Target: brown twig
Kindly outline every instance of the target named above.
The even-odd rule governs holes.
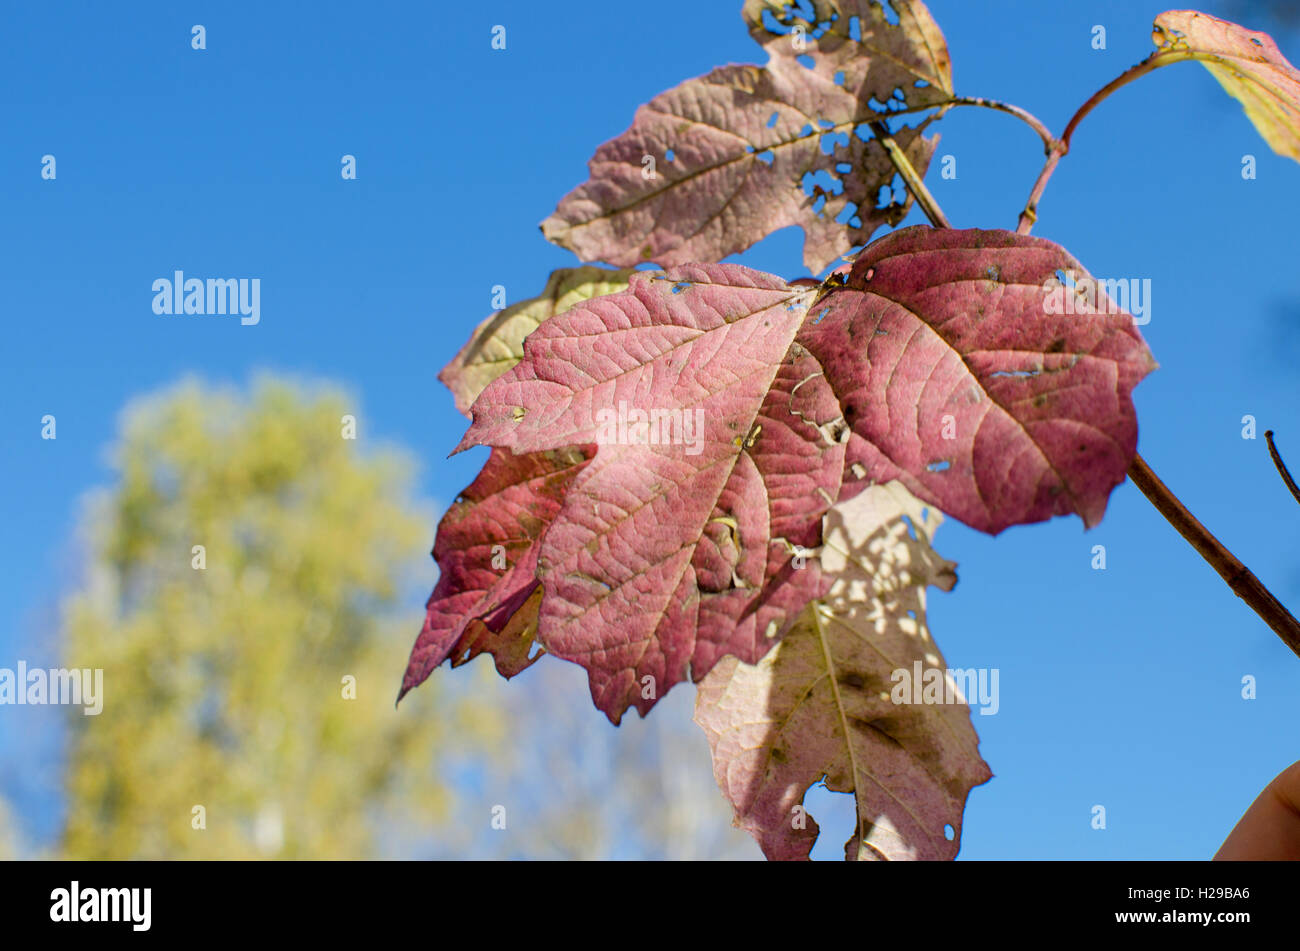
[[[1056,139],[1043,122],[1027,110],[1009,103],[982,97],[961,96],[950,99],[941,103],[929,103],[922,105],[888,110],[888,116],[903,115],[929,110],[938,107],[937,115],[941,116],[950,108],[966,106],[979,107],[1002,112],[1016,117],[1032,128],[1043,141],[1045,150],[1049,150]]]
[[[958,97],[941,107],[940,113],[950,106],[975,106],[1003,112],[1018,118],[1032,128],[1043,141],[1045,151],[1049,153],[1057,141],[1045,124],[1030,112],[1013,104],[981,97]]]
[[[1037,205],[1062,156],[1068,151],[1068,145],[1063,141],[1058,140],[1057,146],[1049,150],[1048,157],[1033,187],[1019,218],[1017,232],[1021,234],[1028,234],[1037,220]]]
[[[1276,469],[1296,501],[1300,504],[1300,489],[1282,459],[1274,443],[1274,434],[1272,430],[1266,430],[1265,436],[1271,457]]]
[[[1135,454],[1127,474],[1155,507],[1228,584],[1283,641],[1300,658],[1300,624],[1266,587],[1207,529],[1190,512],[1153,472],[1139,454]],[[918,202],[936,227],[950,227],[945,216],[926,190],[927,200]],[[886,145],[898,171],[911,186],[909,176],[916,178],[915,170],[897,148],[891,149]],[[1048,158],[1053,166],[1053,158],[1060,160],[1058,154]],[[877,136],[881,136],[882,130],[872,128]]]
[[[1300,658],[1300,624],[1266,587],[1207,529],[1197,520],[1153,472],[1140,455],[1136,455],[1128,471],[1129,476],[1155,507],[1216,571],[1236,594],[1246,602],[1270,627],[1296,655]]]
[[[1173,63],[1194,60],[1213,63],[1237,69],[1222,57],[1212,53],[1182,48],[1159,49],[1130,68],[1092,95],[1076,112],[1067,125],[1060,139],[1048,147],[1048,158],[1035,183],[1019,220],[1018,233],[1028,234],[1037,219],[1037,205],[1062,156],[1068,152],[1073,134],[1082,120],[1114,91],[1159,68]]]

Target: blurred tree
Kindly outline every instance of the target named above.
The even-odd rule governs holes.
[[[512,728],[473,785],[464,788],[462,811],[471,841],[458,845],[460,856],[488,859],[581,860],[604,859],[655,860],[762,859],[761,851],[748,833],[732,826],[732,810],[714,780],[706,736],[693,721],[694,691],[684,684],[664,697],[645,720],[631,714],[615,729],[591,702],[586,673],[579,666],[546,656],[509,683],[499,679],[484,685],[481,695],[505,711]],[[480,665],[491,671],[491,659],[483,655],[457,671],[438,671],[421,689],[443,676],[454,679]]]
[[[431,846],[434,820],[449,816],[450,791],[438,776],[455,749],[490,748],[501,738],[502,722],[489,708],[473,700],[452,700],[433,683],[394,710],[394,700],[414,632],[419,628],[419,601],[402,581],[427,562],[433,514],[412,501],[409,464],[395,453],[361,455],[345,426],[357,407],[336,391],[314,392],[264,379],[249,396],[190,383],[128,407],[113,461],[121,480],[91,504],[85,523],[91,563],[84,587],[64,605],[63,667],[103,669],[104,707],[99,716],[70,715],[62,853],[72,858],[362,858],[383,850],[395,838],[410,849],[453,847],[448,841]]]
[[[10,819],[8,804],[4,798],[0,796],[0,861],[8,861],[19,857],[21,851],[16,840],[16,832]]]

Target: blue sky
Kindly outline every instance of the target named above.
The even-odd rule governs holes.
[[[538,293],[552,269],[577,262],[542,239],[536,226],[580,180],[595,146],[625,130],[638,103],[719,63],[763,61],[739,18],[739,0],[670,6],[576,0],[560,7],[522,2],[447,4],[79,3],[6,6],[1,22],[0,291],[6,307],[0,358],[0,516],[6,542],[0,579],[0,666],[50,657],[54,603],[75,577],[73,534],[81,494],[110,478],[103,456],[125,402],[187,374],[243,382],[259,369],[340,381],[360,395],[362,439],[401,441],[423,459],[423,493],[445,503],[475,475],[482,453],[445,458],[465,427],[435,375],[488,310],[492,286],[503,283],[511,302]],[[1299,756],[1300,663],[1128,483],[1115,490],[1104,524],[1086,534],[1077,518],[1010,530],[994,540],[947,521],[935,544],[960,566],[957,589],[931,595],[931,628],[951,667],[999,667],[1002,709],[975,721],[995,779],[973,793],[966,813],[963,858],[1207,858],[1266,780]],[[1300,208],[1300,166],[1274,155],[1205,70],[1183,63],[1121,90],[1087,118],[1043,199],[1036,234],[1060,242],[1098,276],[1152,280],[1152,321],[1142,330],[1162,368],[1136,389],[1142,455],[1188,505],[1285,603],[1300,609],[1300,514],[1269,464],[1262,431],[1276,428],[1281,449],[1300,468],[1300,282],[1290,210]],[[930,2],[949,43],[958,93],[1006,99],[1033,111],[1058,132],[1082,100],[1148,52],[1156,3]],[[955,226],[1013,227],[1043,155],[1030,129],[997,112],[959,108],[939,123],[939,154],[957,157],[957,179],[928,181]],[[261,322],[155,316],[150,284],[173,272],[261,278]],[[30,776],[56,768],[58,750],[33,746],[10,708],[0,708],[0,783],[23,815],[48,817],[58,805],[38,800]],[[789,277],[801,276],[799,232],[786,229],[737,259]],[[844,804],[820,792],[809,803],[825,829]],[[832,858],[844,840],[834,828],[816,854]],[[357,181],[340,179],[341,155],[357,156]],[[58,440],[40,439],[42,415],[58,417]],[[507,50],[490,49],[492,25],[507,26]],[[206,26],[207,50],[190,49],[190,27]],[[56,156],[57,180],[41,180],[43,154]],[[1107,570],[1091,569],[1093,545],[1106,545]],[[1259,439],[1241,439],[1245,414],[1257,417]],[[1242,180],[1242,155],[1257,157],[1257,179]],[[1106,806],[1107,829],[1090,828],[1093,805]],[[1258,679],[1258,699],[1241,699],[1244,675]],[[1096,24],[1107,28],[1107,50],[1091,48]]]

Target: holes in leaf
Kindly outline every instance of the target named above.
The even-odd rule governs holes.
[[[883,100],[873,96],[868,103],[871,110],[876,113],[898,113],[907,111],[907,104],[904,96],[899,96],[896,88],[895,93]],[[863,126],[864,131],[862,137],[866,139],[874,138],[874,134],[870,128],[868,123]]]
[[[841,70],[835,73],[833,80],[836,85],[844,86],[845,82],[845,72]]]
[[[858,212],[858,208],[857,204],[853,202],[849,202],[840,213],[836,215],[835,221],[840,224],[848,224],[850,220],[856,217]]]
[[[1061,269],[1057,269],[1054,276],[1059,284],[1065,288],[1075,290],[1079,287],[1078,275],[1073,271],[1069,271]]]
[[[674,161],[675,154],[673,149],[670,148],[665,151],[665,161],[670,162]]]
[[[944,829],[944,837],[949,841],[955,840],[955,828],[950,824],[945,824]]]
[[[692,283],[688,281],[678,281],[672,288],[672,293],[675,295],[692,286]]]
[[[1264,45],[1258,38],[1251,37],[1250,42],[1254,45],[1261,47]]]
[[[900,23],[899,13],[894,9],[891,1],[882,5],[882,11],[885,19],[891,26],[898,26]]]
[[[986,277],[990,280],[996,282],[1001,282],[1001,272],[999,264],[993,263],[986,270]]]
[[[854,41],[860,41],[861,37],[861,32],[859,18],[858,16],[852,16],[849,20],[849,37]]]
[[[1008,370],[996,371],[988,375],[992,378],[1014,377],[1017,378],[1031,378],[1040,375],[1042,369],[1032,369],[1028,370]]]
[[[821,150],[824,155],[830,155],[834,153],[836,145],[841,145],[847,147],[849,143],[849,138],[848,133],[841,131],[824,133],[820,139],[820,144]]]
[[[837,163],[835,167],[837,172],[841,174],[847,174],[851,172],[853,168],[852,163],[842,162],[841,163]]]
[[[811,197],[818,194],[818,190],[833,195],[840,195],[843,191],[843,183],[823,169],[805,172],[801,181],[805,194]]]
[[[901,519],[908,531],[909,536],[914,540],[918,539],[914,524],[910,517],[904,514]]]
[[[756,155],[756,158],[760,161],[769,166],[773,165],[774,161],[774,153],[772,150],[768,149]]]
[[[804,54],[795,57],[798,63],[808,69],[812,71],[815,67],[815,62],[811,55]]]
[[[769,118],[767,122],[767,128],[774,128],[779,118],[779,111],[774,111]]]
[[[931,472],[942,472],[947,471],[950,467],[950,462],[946,460],[939,460],[927,464],[925,468]]]

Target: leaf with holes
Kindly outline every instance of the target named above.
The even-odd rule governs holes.
[[[449,509],[439,525],[433,553],[441,574],[427,604],[424,624],[412,651],[398,701],[449,657],[455,667],[485,652],[492,654],[499,673],[508,678],[528,667],[537,656],[531,653],[540,599],[536,574],[539,540],[558,512],[567,490],[592,453],[569,447],[521,455],[494,449],[481,473]]]
[[[547,239],[572,250],[583,260],[631,266],[648,260],[664,265],[717,260],[748,247],[775,230],[797,224],[805,233],[804,263],[815,273],[867,239],[883,224],[897,224],[907,212],[911,196],[881,197],[896,175],[892,162],[865,126],[895,111],[942,104],[952,98],[951,69],[944,37],[920,0],[892,0],[898,20],[891,23],[881,5],[870,0],[815,0],[810,18],[773,0],[748,0],[743,11],[751,33],[770,54],[767,66],[728,65],[677,86],[638,109],[630,129],[599,148],[590,163],[590,179],[566,197],[541,227]],[[925,173],[937,140],[923,137],[924,124],[899,128],[894,137],[919,173]]]
[[[926,585],[950,590],[956,580],[953,565],[937,555],[929,543],[941,518],[896,483],[875,486],[829,510],[820,558],[823,571],[836,580],[825,597],[809,605],[780,644],[754,666],[729,657],[718,663],[699,686],[695,718],[710,739],[716,780],[735,809],[736,823],[756,837],[768,859],[806,859],[818,835],[818,825],[801,807],[807,788],[824,779],[828,789],[855,794],[857,825],[846,845],[846,858],[948,860],[958,853],[964,804],[970,790],[992,776],[981,756],[958,672],[949,672],[926,627]],[[996,702],[996,684],[986,672],[980,701]]]
[[[817,356],[851,431],[847,459],[853,474],[876,483],[899,479],[912,493],[971,526],[990,533],[1064,514],[1078,514],[1089,528],[1101,521],[1111,489],[1122,481],[1136,451],[1137,423],[1130,391],[1156,365],[1132,318],[1072,256],[1050,241],[1004,231],[940,230],[917,226],[893,232],[863,251],[845,276],[845,283],[819,301],[797,340]]]
[[[537,633],[546,650],[587,667],[595,703],[616,722],[630,704],[643,713],[675,682],[702,678],[723,655],[755,663],[829,583],[815,565],[794,569],[790,552],[816,543],[827,508],[871,482],[901,481],[918,497],[986,532],[1073,512],[1095,525],[1134,454],[1137,431],[1130,390],[1155,365],[1130,316],[1094,293],[1094,313],[1053,313],[1058,271],[1087,285],[1086,271],[1050,241],[1001,231],[940,231],[918,226],[892,233],[862,252],[841,286],[807,287],[733,264],[696,265],[632,274],[628,290],[582,303],[545,322],[525,340],[523,361],[489,385],[470,409],[474,420],[458,450],[482,444],[524,452],[597,444],[596,458],[576,477],[540,547],[537,572],[544,588]]]
[[[464,347],[441,371],[438,378],[452,391],[458,410],[467,415],[471,404],[485,386],[516,363],[522,355],[524,338],[543,321],[581,301],[622,290],[626,287],[630,271],[584,266],[576,268],[563,268],[552,272],[541,295],[522,301],[493,314],[479,324]]]
[[[1168,11],[1155,18],[1152,39],[1161,50],[1193,52],[1227,92],[1241,103],[1249,119],[1275,152],[1300,162],[1300,72],[1288,61],[1268,34],[1249,30],[1234,23],[1195,11]]]

